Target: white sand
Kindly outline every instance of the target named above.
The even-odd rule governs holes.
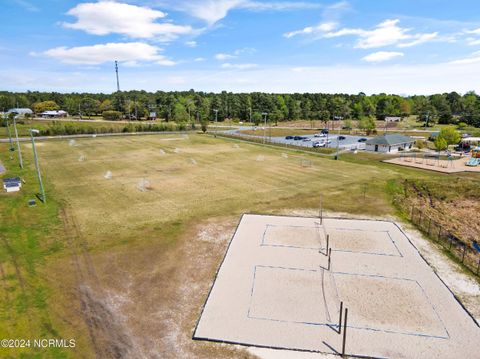
[[[478,342],[480,330],[395,224],[391,222],[379,221],[324,219],[325,231],[331,234],[332,259],[331,270],[327,270],[327,257],[312,244],[318,243],[324,248],[323,228],[320,228],[316,243],[314,234],[317,218],[283,217],[245,215],[231,243],[194,334],[195,338],[277,348],[330,353],[341,350],[341,336],[332,328],[338,321],[340,300],[349,308],[347,335],[347,354],[383,357],[422,358],[478,358]],[[297,352],[256,349],[251,352],[268,357],[311,357]]]

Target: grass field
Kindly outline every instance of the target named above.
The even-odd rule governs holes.
[[[191,329],[212,276],[225,249],[226,242],[198,241],[198,230],[206,226],[220,237],[232,230],[241,213],[282,213],[289,210],[317,208],[321,195],[326,210],[372,215],[395,214],[388,191],[389,182],[399,178],[442,179],[443,175],[380,163],[381,156],[346,155],[339,161],[308,154],[200,135],[162,135],[121,138],[78,139],[73,147],[67,141],[39,142],[38,150],[47,188],[48,204],[29,208],[25,202],[38,191],[32,163],[31,146],[26,142],[22,146],[27,168],[23,171],[15,170],[15,160],[8,159],[7,144],[0,144],[0,158],[9,170],[8,175],[21,174],[27,181],[20,194],[0,194],[0,266],[1,286],[5,287],[0,314],[0,334],[5,337],[32,337],[39,332],[42,337],[77,338],[77,349],[44,350],[41,357],[76,357],[81,353],[86,357],[114,357],[117,351],[127,356],[140,350],[149,355],[147,348],[162,353],[173,352],[181,342],[185,356],[204,357],[231,357],[234,349],[190,342]],[[15,357],[14,352],[0,349],[0,356]],[[302,167],[303,159],[311,161],[312,167]],[[109,170],[112,179],[104,178]],[[30,355],[36,351],[24,349]]]

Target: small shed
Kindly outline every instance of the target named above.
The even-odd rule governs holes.
[[[378,136],[366,142],[366,150],[369,151],[387,153],[396,153],[400,151],[409,151],[412,147],[415,141],[413,138],[399,134],[388,134],[386,135]]]
[[[15,192],[19,191],[22,186],[22,183],[20,178],[18,177],[14,177],[16,178],[7,178],[3,179],[3,187],[6,192]]]

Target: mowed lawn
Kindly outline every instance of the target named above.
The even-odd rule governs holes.
[[[245,212],[274,212],[290,208],[318,208],[321,195],[325,206],[328,210],[383,215],[393,212],[385,191],[386,181],[398,175],[396,167],[380,168],[374,165],[355,164],[258,146],[197,135],[187,137],[173,136],[150,136],[116,139],[97,139],[77,140],[74,146],[66,142],[45,142],[39,148],[42,166],[48,179],[55,189],[55,195],[68,202],[91,246],[115,245],[130,241],[141,240],[144,232],[169,230],[171,226],[215,216],[238,214]],[[104,178],[111,171],[111,179]]]
[[[2,298],[0,332],[8,337],[77,338],[77,349],[43,350],[41,357],[111,357],[105,348],[114,348],[126,356],[145,347],[168,354],[179,348],[188,348],[183,357],[232,357],[231,349],[191,342],[191,331],[211,282],[225,250],[226,242],[198,242],[196,229],[201,225],[218,226],[218,237],[229,233],[242,213],[286,213],[307,209],[318,210],[321,196],[325,210],[369,215],[385,215],[394,213],[387,189],[388,180],[401,177],[434,178],[442,175],[381,163],[376,156],[346,155],[339,161],[310,154],[201,135],[170,135],[165,135],[38,142],[39,158],[47,189],[48,204],[29,208],[25,203],[36,194],[37,188],[30,143],[22,144],[27,170],[8,172],[24,176],[26,183],[20,194],[0,194],[1,225],[0,262],[3,271],[0,275],[5,294]],[[8,169],[16,162],[8,159],[3,144],[1,158]],[[15,358],[19,352],[8,350],[0,352]],[[39,351],[22,350],[31,354]],[[172,341],[172,330],[177,336]]]

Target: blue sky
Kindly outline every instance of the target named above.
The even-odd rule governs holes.
[[[115,91],[114,61],[119,60],[121,90],[140,89],[150,91],[163,90],[246,91],[289,92],[315,92],[427,94],[439,92],[480,90],[480,3],[476,1],[393,0],[385,1],[355,0],[338,1],[236,0],[130,0],[120,1],[2,0],[0,20],[2,30],[0,38],[0,90],[26,90],[110,92]]]

